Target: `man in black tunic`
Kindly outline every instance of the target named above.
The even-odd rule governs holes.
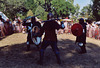
[[[86,46],[85,48],[86,40],[86,25],[88,24],[85,23],[83,18],[80,18],[79,20],[79,24],[81,24],[83,28],[83,32],[81,36],[77,36],[76,38],[76,42],[75,43],[79,42],[78,43],[78,44],[81,49],[81,51],[79,53],[81,54],[86,53]]]
[[[37,22],[35,17],[32,17],[30,22],[27,23],[26,21],[28,20],[24,19],[23,24],[23,26],[27,26],[27,30],[28,34],[27,39],[27,51],[31,50],[30,49],[30,44],[34,44],[33,43],[31,36],[32,29],[34,26],[38,26],[41,30],[41,24],[38,22]],[[34,36],[36,36],[35,34]],[[38,35],[37,34],[37,36],[38,36]],[[37,45],[37,47],[38,47],[38,46]]]

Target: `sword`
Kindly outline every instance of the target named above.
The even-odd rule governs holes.
[[[24,19],[27,20],[33,17],[39,16],[40,14],[33,16],[29,16]]]

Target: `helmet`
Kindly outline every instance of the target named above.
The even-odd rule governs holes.
[[[47,20],[49,20],[53,19],[54,15],[52,13],[48,13],[47,18]]]
[[[80,18],[79,21],[80,24],[84,23],[84,19],[82,18]]]

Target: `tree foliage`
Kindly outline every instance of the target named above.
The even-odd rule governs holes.
[[[92,9],[90,4],[88,5],[83,7],[83,9],[81,11],[81,15],[85,17],[85,18],[89,18],[87,17],[92,16]]]
[[[67,17],[71,14],[70,13],[74,14],[75,13],[75,9],[74,5],[65,0],[52,0],[52,7],[54,7],[58,16],[62,16]]]
[[[79,11],[80,8],[79,4],[76,4],[75,7],[75,15],[77,18],[80,12]]]
[[[39,18],[46,19],[46,16],[49,11],[48,12],[44,11],[48,8],[51,8],[52,13],[55,15],[56,18],[58,16],[67,17],[71,14],[74,15],[75,13],[76,8],[75,7],[73,4],[74,0],[0,0],[0,11],[1,11],[6,14],[9,18],[13,19],[14,17],[14,16],[18,15],[19,16],[27,16],[27,13],[30,9],[32,11],[33,15],[41,14],[42,15],[38,16]]]
[[[27,18],[29,16],[33,16],[33,13],[30,9],[27,13]]]
[[[100,0],[92,0],[93,4],[90,4],[86,6],[85,5],[81,11],[81,16],[85,16],[83,17],[88,18],[98,21],[100,20]]]
[[[100,21],[100,0],[92,0],[93,4],[92,8],[94,17],[96,18],[96,21]]]
[[[5,13],[9,18],[13,18],[16,14],[17,15],[18,12],[23,11],[24,11],[23,7],[24,9],[24,4],[25,0],[2,0],[2,2],[0,6],[2,9],[3,10],[0,10],[1,11]]]
[[[26,2],[24,4],[26,9],[28,10],[32,10],[33,13],[35,13],[36,7],[37,7],[34,1],[35,0],[26,0]]]
[[[45,12],[45,9],[40,6],[38,6],[35,12],[35,15],[40,15],[38,16],[37,17],[44,20],[48,19],[47,18],[47,12]]]
[[[72,4],[74,3],[74,0],[66,0]]]

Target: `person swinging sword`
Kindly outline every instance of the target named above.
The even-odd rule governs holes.
[[[55,31],[57,28],[57,30],[61,28],[62,29],[66,28],[65,27],[62,21],[60,26],[53,18],[53,14],[51,13],[50,12],[47,16],[47,20],[49,21],[45,21],[44,25],[43,26],[40,31],[40,36],[44,35],[42,34],[45,33],[42,44],[41,45],[40,54],[40,58],[38,62],[37,63],[41,65],[43,64],[43,58],[45,49],[50,45],[52,48],[55,54],[57,59],[57,63],[60,64],[61,64],[61,61],[58,48],[57,45],[57,36]]]

